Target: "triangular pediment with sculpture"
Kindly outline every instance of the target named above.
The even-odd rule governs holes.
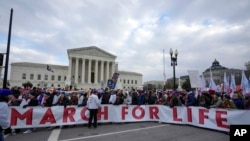
[[[116,56],[105,51],[95,46],[91,46],[89,47],[85,47],[72,49],[68,49],[68,55],[69,53],[78,54],[85,55],[96,56],[108,58],[116,58]]]

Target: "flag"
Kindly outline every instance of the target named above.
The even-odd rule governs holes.
[[[55,72],[49,67],[51,66],[47,65],[47,70],[53,72]]]
[[[201,90],[205,90],[206,88],[206,83],[203,73],[200,78],[201,84]]]
[[[241,86],[243,94],[244,94],[248,93],[249,89],[248,91],[249,86],[248,82],[249,84],[249,82],[245,74],[244,70],[242,70],[242,75],[241,82]]]
[[[234,93],[236,90],[236,85],[235,78],[234,74],[231,74],[231,80],[230,87]]]
[[[211,67],[210,70],[210,78],[209,89],[214,90],[216,91],[217,89],[217,87],[213,79],[212,72],[211,71]]]
[[[236,86],[235,77],[232,73],[231,75],[230,88],[228,93],[229,93],[232,98],[233,93],[236,91]]]
[[[227,79],[226,72],[224,72],[224,85],[223,83],[224,87],[224,90],[222,91],[227,92],[229,88],[229,83]]]

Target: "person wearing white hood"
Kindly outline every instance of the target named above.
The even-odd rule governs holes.
[[[100,100],[98,99],[97,95],[98,91],[94,89],[93,89],[90,96],[88,98],[87,103],[87,107],[89,111],[89,115],[88,128],[91,128],[92,122],[93,118],[94,120],[94,122],[93,125],[95,129],[97,126],[97,116],[98,110],[101,106]]]
[[[9,128],[10,127],[9,116],[9,111],[7,101],[8,103],[8,95],[11,95],[12,93],[12,91],[8,89],[1,89],[0,92],[0,112],[1,110],[0,119],[0,141],[5,141],[4,136],[2,131],[5,129]]]
[[[109,104],[114,104],[116,100],[116,94],[115,90],[112,90],[111,93],[109,100]]]

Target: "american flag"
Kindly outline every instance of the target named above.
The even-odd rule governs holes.
[[[53,72],[55,72],[49,67],[51,66],[47,65],[47,70]]]

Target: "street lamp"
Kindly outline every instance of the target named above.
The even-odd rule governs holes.
[[[175,66],[177,66],[177,54],[178,56],[177,48],[173,54],[173,51],[171,47],[170,50],[171,51],[169,51],[171,59],[171,66],[173,66],[173,90],[175,90]]]

